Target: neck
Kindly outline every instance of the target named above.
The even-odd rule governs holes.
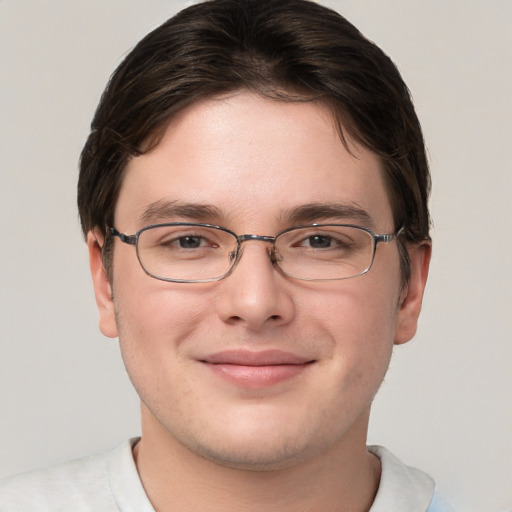
[[[145,490],[156,512],[184,511],[195,512],[207,510],[211,512],[224,512],[227,508],[243,512],[294,512],[298,510],[330,512],[367,512],[373,503],[380,479],[380,461],[366,450],[366,428],[357,425],[327,452],[303,460],[292,462],[284,468],[258,471],[230,468],[204,458],[194,453],[171,436],[158,422],[145,419],[143,414],[143,432],[141,440],[134,449],[134,458]],[[367,415],[359,420],[367,425],[368,419]]]

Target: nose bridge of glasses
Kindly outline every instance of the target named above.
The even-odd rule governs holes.
[[[260,241],[270,243],[274,243],[276,238],[272,236],[266,236],[251,234],[243,234],[245,235],[240,235],[236,238],[240,244],[247,241]]]
[[[268,250],[268,255],[274,263],[275,257],[275,246],[276,237],[272,236],[268,236],[251,234],[245,234],[237,236],[238,248],[239,246],[238,255],[238,261],[243,253],[242,243],[249,241],[257,241],[266,243],[271,244]]]

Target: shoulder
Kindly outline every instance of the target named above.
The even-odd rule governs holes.
[[[443,499],[439,494],[435,493],[429,508],[427,512],[455,512],[453,508],[446,502]]]
[[[453,512],[453,510],[443,502],[436,493],[436,488],[434,480],[421,470],[406,465],[386,449],[380,446],[371,446],[367,449],[380,459],[382,471],[379,487],[375,500],[369,512],[385,512],[391,510],[395,512]]]
[[[123,510],[117,506],[116,487],[120,487],[126,479],[134,479],[142,491],[142,486],[138,477],[131,453],[131,447],[134,440],[125,443],[115,450],[106,454],[91,456],[71,461],[52,468],[30,472],[0,481],[0,511],[5,512],[43,512],[70,511],[79,512],[92,510],[111,511]]]
[[[84,505],[90,500],[90,496],[95,496],[97,500],[108,501],[108,485],[106,475],[107,456],[103,455],[74,460],[52,468],[35,471],[11,477],[0,482],[0,510],[7,512],[27,510],[36,511],[52,511],[65,510],[68,506],[70,510],[88,510]]]

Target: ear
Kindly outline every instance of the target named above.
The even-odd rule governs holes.
[[[118,334],[112,290],[111,284],[104,268],[102,258],[102,247],[104,243],[104,237],[100,230],[96,228],[88,232],[87,239],[89,254],[90,267],[99,315],[99,327],[101,332],[107,337],[114,338],[118,336]]]
[[[423,295],[426,284],[431,256],[431,242],[421,242],[423,243],[413,245],[408,249],[411,268],[411,276],[407,284],[405,285],[400,298],[395,335],[395,344],[402,344],[407,342],[412,339],[416,332],[419,315],[421,310]]]

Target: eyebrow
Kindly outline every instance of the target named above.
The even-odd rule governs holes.
[[[368,212],[356,204],[334,203],[311,203],[284,210],[276,219],[280,222],[292,225],[310,224],[328,221],[357,223],[372,229],[374,228],[374,221]],[[159,200],[149,204],[138,220],[144,225],[173,221],[180,219],[219,224],[226,220],[226,215],[217,207],[211,204],[189,203],[182,203],[178,201]]]
[[[142,214],[139,219],[143,225],[172,220],[179,218],[193,219],[199,221],[217,221],[223,217],[220,209],[213,205],[206,204],[182,203],[175,201],[159,200],[148,205]]]
[[[331,221],[353,222],[369,228],[374,228],[374,221],[368,212],[356,204],[332,203],[310,203],[294,208],[285,211],[282,217],[286,219],[293,224],[299,224],[316,223],[324,221]]]

